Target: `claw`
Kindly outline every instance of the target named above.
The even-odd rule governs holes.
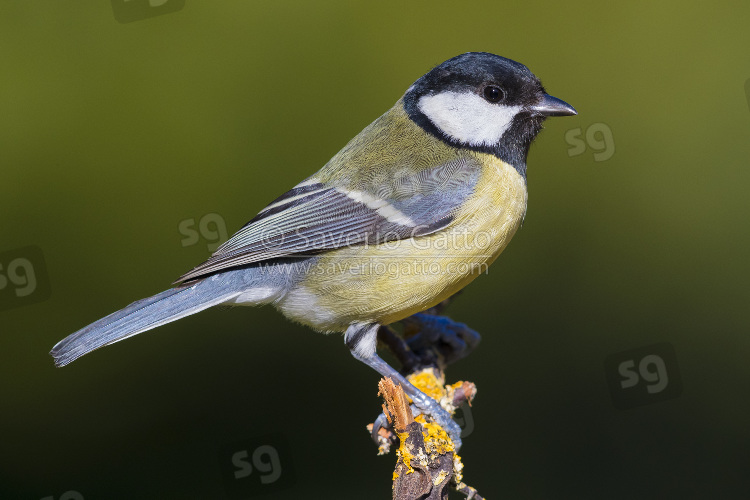
[[[397,436],[394,430],[390,419],[384,413],[380,413],[373,423],[367,426],[373,440],[378,445],[379,451],[379,455],[389,453],[391,445],[395,444],[397,440]],[[418,407],[411,403],[410,408],[413,417],[416,417],[423,412]]]
[[[379,433],[383,430],[393,435],[393,427],[389,418],[382,412],[375,420],[370,430],[372,439],[377,444],[381,444],[381,439],[386,437]],[[412,404],[411,403],[410,408],[413,418],[423,413],[416,405]]]
[[[371,433],[371,437],[378,447],[378,455],[384,455],[390,453],[391,446],[395,445],[398,439],[394,432],[387,416],[381,413],[372,424],[368,424],[367,428]]]
[[[424,394],[419,391],[419,395],[410,395],[416,406],[420,411],[431,418],[436,423],[445,430],[450,437],[457,453],[462,444],[461,435],[461,427],[452,419],[452,415],[438,404],[435,400]]]
[[[451,415],[434,400],[420,392],[421,397],[412,398],[414,404],[410,405],[410,409],[414,417],[424,414],[446,431],[453,443],[455,451],[458,452],[462,444],[461,435],[462,431],[459,425],[453,420]],[[382,412],[372,424],[368,424],[368,429],[374,442],[378,445],[379,450],[379,454],[387,454],[392,444],[396,442],[397,436],[393,429],[390,419]]]
[[[372,423],[371,436],[374,442],[379,445],[382,443],[380,438],[385,437],[380,435],[380,430],[383,429],[387,431],[391,431],[391,425],[388,419],[384,413],[381,413],[375,420],[373,424]]]

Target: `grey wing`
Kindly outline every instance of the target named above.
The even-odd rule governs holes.
[[[350,183],[347,187],[335,186],[317,181],[314,177],[298,185],[271,203],[226,242],[205,262],[179,278],[178,283],[191,280],[229,268],[282,257],[311,255],[326,250],[367,243],[371,244],[420,236],[434,232],[449,225],[462,203],[472,192],[479,176],[480,166],[472,159],[462,158],[439,166],[390,176],[385,183],[382,178],[368,182]]]

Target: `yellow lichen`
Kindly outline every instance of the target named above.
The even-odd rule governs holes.
[[[460,388],[462,387],[464,383],[463,381],[460,381],[453,384],[447,386],[447,389],[455,391],[455,390]]]
[[[445,389],[443,388],[444,380],[437,377],[434,370],[430,368],[426,368],[421,371],[413,374],[408,377],[409,382],[410,382],[424,393],[434,399],[438,401],[445,396]]]
[[[417,460],[421,465],[426,467],[429,461],[437,460],[438,456],[453,453],[453,475],[456,483],[461,484],[463,465],[460,456],[456,454],[454,444],[445,430],[438,424],[430,421],[423,413],[413,418],[421,425],[425,449],[427,456],[420,450],[416,456],[411,447],[406,445],[407,433],[398,433],[400,444],[397,455],[407,470],[407,474],[414,472],[411,460]],[[439,371],[429,368],[408,376],[408,380],[425,394],[439,402],[441,406],[452,414],[456,409],[453,403],[455,391],[463,387],[464,382],[459,382],[446,386],[444,379]],[[441,472],[434,480],[435,485],[441,484],[449,473]],[[394,482],[400,475],[395,470],[393,476]]]
[[[428,453],[435,453],[442,455],[446,453],[453,452],[455,448],[451,439],[442,427],[435,423],[423,423],[423,435],[426,449]]]
[[[415,472],[411,465],[411,460],[413,456],[410,450],[407,449],[406,441],[409,435],[406,431],[402,433],[397,433],[400,440],[400,445],[397,451],[397,455],[407,468],[407,474]]]

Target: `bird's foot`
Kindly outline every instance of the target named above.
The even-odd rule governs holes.
[[[422,372],[409,377],[411,383],[422,391],[416,397],[409,394],[415,406],[430,420],[442,428],[448,435],[453,443],[456,453],[462,445],[461,434],[462,430],[458,424],[452,419],[452,414],[455,409],[452,405],[448,405],[451,410],[449,411],[434,399],[425,394],[418,378],[423,376],[428,371],[432,372],[432,369],[427,369]]]
[[[393,427],[393,422],[391,418],[384,413],[381,413],[372,424],[368,424],[367,428],[370,432],[373,440],[378,446],[378,455],[389,454],[392,445],[398,443],[398,437]],[[412,417],[416,417],[422,413],[413,403],[410,407]]]
[[[412,419],[423,414],[421,422],[434,423],[445,431],[452,442],[456,452],[462,445],[461,437],[462,429],[452,418],[454,412],[460,406],[473,398],[476,393],[475,385],[468,382],[460,382],[446,387],[440,371],[433,367],[424,369],[409,376],[407,385],[401,385],[406,395],[411,399],[412,403],[409,407]],[[372,425],[367,426],[373,439],[378,445],[380,454],[388,453],[392,445],[397,442],[398,437],[393,428],[393,416],[386,413],[381,413]]]
[[[444,367],[468,355],[478,344],[481,338],[479,333],[462,323],[457,322],[445,316],[439,316],[423,313],[419,313],[402,320],[407,335],[411,332],[416,332],[406,340],[409,351],[420,360],[420,366],[426,366],[432,364],[436,364]]]

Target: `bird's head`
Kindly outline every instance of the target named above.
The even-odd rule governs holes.
[[[529,146],[541,129],[544,119],[550,116],[562,116],[578,114],[573,107],[561,100],[547,94],[539,79],[524,65],[493,54],[472,52],[457,56],[439,65],[416,81],[407,91],[403,100],[405,109],[411,118],[426,131],[455,146],[493,154],[518,168],[522,164],[525,172],[525,161]]]

